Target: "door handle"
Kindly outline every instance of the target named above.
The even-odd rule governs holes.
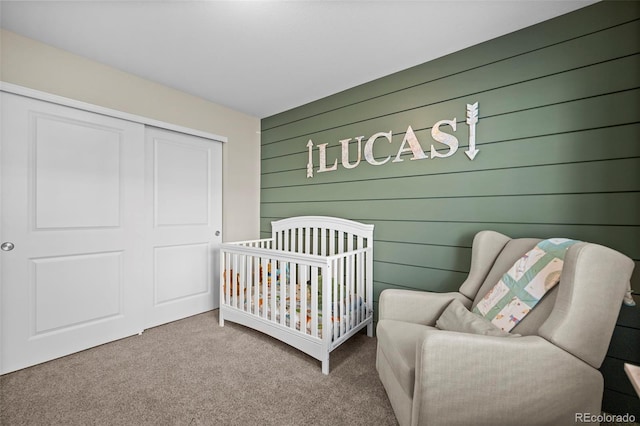
[[[14,245],[12,242],[4,242],[0,245],[0,249],[3,251],[9,251],[13,250],[15,246]]]

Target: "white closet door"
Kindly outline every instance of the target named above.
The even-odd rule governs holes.
[[[2,92],[1,195],[2,223],[0,238],[4,248],[0,253],[2,273],[0,373],[5,373],[140,332],[144,327],[144,268],[140,267],[145,252],[140,235],[144,218],[144,129],[143,125]]]
[[[151,286],[152,294],[148,304],[145,327],[150,327],[213,309],[218,307],[218,295],[216,281],[218,265],[216,256],[219,252],[222,210],[222,144],[202,138],[149,127],[146,138],[146,185],[147,239],[146,252],[152,268]]]

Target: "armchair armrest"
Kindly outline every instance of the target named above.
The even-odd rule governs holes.
[[[457,299],[461,301],[468,309],[473,302],[458,292],[438,293],[408,290],[387,289],[382,292],[379,299],[379,320],[386,319],[409,322],[433,326],[444,310],[452,300]]]
[[[436,330],[424,331],[424,338],[416,347],[416,378],[412,419],[413,424],[445,425],[450,424],[474,424],[501,425],[524,424],[573,424],[580,413],[600,414],[603,380],[598,371],[579,359],[538,336],[511,338],[484,336]]]

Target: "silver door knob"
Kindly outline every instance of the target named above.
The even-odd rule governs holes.
[[[9,251],[13,250],[15,246],[14,245],[12,242],[4,242],[0,245],[0,249],[3,251]]]
[[[215,236],[220,236],[220,231],[218,230],[219,231],[215,231]]]

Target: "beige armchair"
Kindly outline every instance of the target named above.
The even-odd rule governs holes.
[[[379,299],[378,343],[376,366],[400,425],[512,425],[516,424],[555,425],[573,424],[589,415],[600,415],[604,379],[598,370],[604,359],[634,264],[631,259],[607,247],[581,242],[570,247],[566,253],[560,281],[511,332],[522,337],[498,337],[441,330],[435,327],[436,321],[451,301],[457,298],[470,310],[518,259],[538,243],[539,239],[511,239],[497,232],[483,231],[474,237],[470,273],[458,292],[437,293],[403,290],[384,290]]]

